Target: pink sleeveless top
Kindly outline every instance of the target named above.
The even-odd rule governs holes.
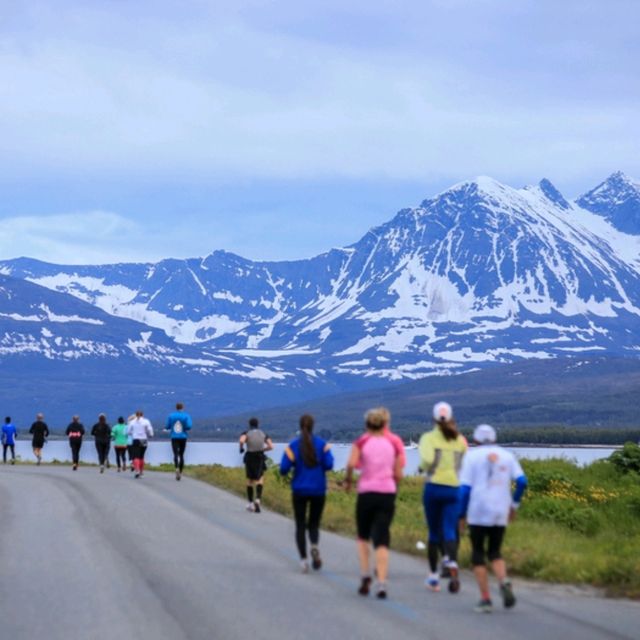
[[[404,467],[406,460],[403,441],[396,435],[385,429],[382,435],[378,436],[365,433],[353,443],[360,451],[360,461],[358,466],[360,473],[358,484],[358,493],[367,493],[372,492],[390,494],[397,492],[397,484],[394,477],[394,470],[396,458],[400,457],[402,461],[400,466]]]

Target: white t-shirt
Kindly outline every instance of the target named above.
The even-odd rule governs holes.
[[[512,481],[524,474],[519,462],[512,453],[497,445],[482,445],[476,448],[470,449],[464,458],[460,475],[460,484],[471,486],[471,491],[469,505],[467,513],[467,521],[470,525],[489,526],[506,526],[512,501]]]
[[[143,440],[153,436],[153,429],[149,420],[143,417],[136,418],[128,424],[128,435],[134,439]]]

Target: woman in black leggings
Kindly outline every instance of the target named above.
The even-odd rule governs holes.
[[[111,427],[107,422],[105,414],[100,414],[98,421],[92,428],[91,433],[94,437],[97,454],[100,467],[100,473],[104,473],[105,465],[109,466],[108,458],[111,442]]]
[[[85,429],[83,425],[80,421],[79,416],[75,415],[72,419],[72,421],[68,426],[65,432],[69,439],[69,442],[72,454],[73,470],[77,470],[79,463],[79,455],[82,444],[83,437],[85,433]]]
[[[314,570],[320,570],[322,563],[318,547],[320,523],[325,501],[327,486],[325,473],[333,468],[334,460],[328,444],[320,438],[312,435],[314,420],[311,415],[303,415],[300,419],[300,437],[289,444],[286,448],[280,464],[280,473],[285,476],[293,467],[292,496],[296,527],[296,542],[300,557],[302,571],[306,573],[309,569],[306,548],[307,529],[311,546],[312,566]]]

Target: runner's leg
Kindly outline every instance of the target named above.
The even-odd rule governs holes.
[[[300,496],[292,493],[292,498],[295,523],[295,535],[296,543],[301,560],[307,559],[306,544],[306,535],[305,526],[307,506],[309,499],[307,496]]]

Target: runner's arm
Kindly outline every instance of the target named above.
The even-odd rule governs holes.
[[[420,461],[419,468],[421,471],[425,471],[433,464],[435,457],[435,450],[430,441],[428,434],[423,434],[419,443],[419,455]]]
[[[274,448],[273,445],[271,438],[267,437],[266,437],[265,441],[265,445],[264,452],[272,450]]]
[[[354,469],[358,466],[360,459],[360,451],[359,447],[354,444],[352,447],[346,469],[346,475],[344,483],[345,489],[348,491],[350,491],[352,484],[353,473]]]
[[[334,465],[334,458],[331,450],[331,446],[329,444],[325,444],[323,451],[323,468],[325,471],[329,471],[333,469]]]
[[[280,465],[280,474],[284,476],[288,474],[291,469],[294,465],[295,459],[295,454],[289,445],[284,450],[281,460]]]

